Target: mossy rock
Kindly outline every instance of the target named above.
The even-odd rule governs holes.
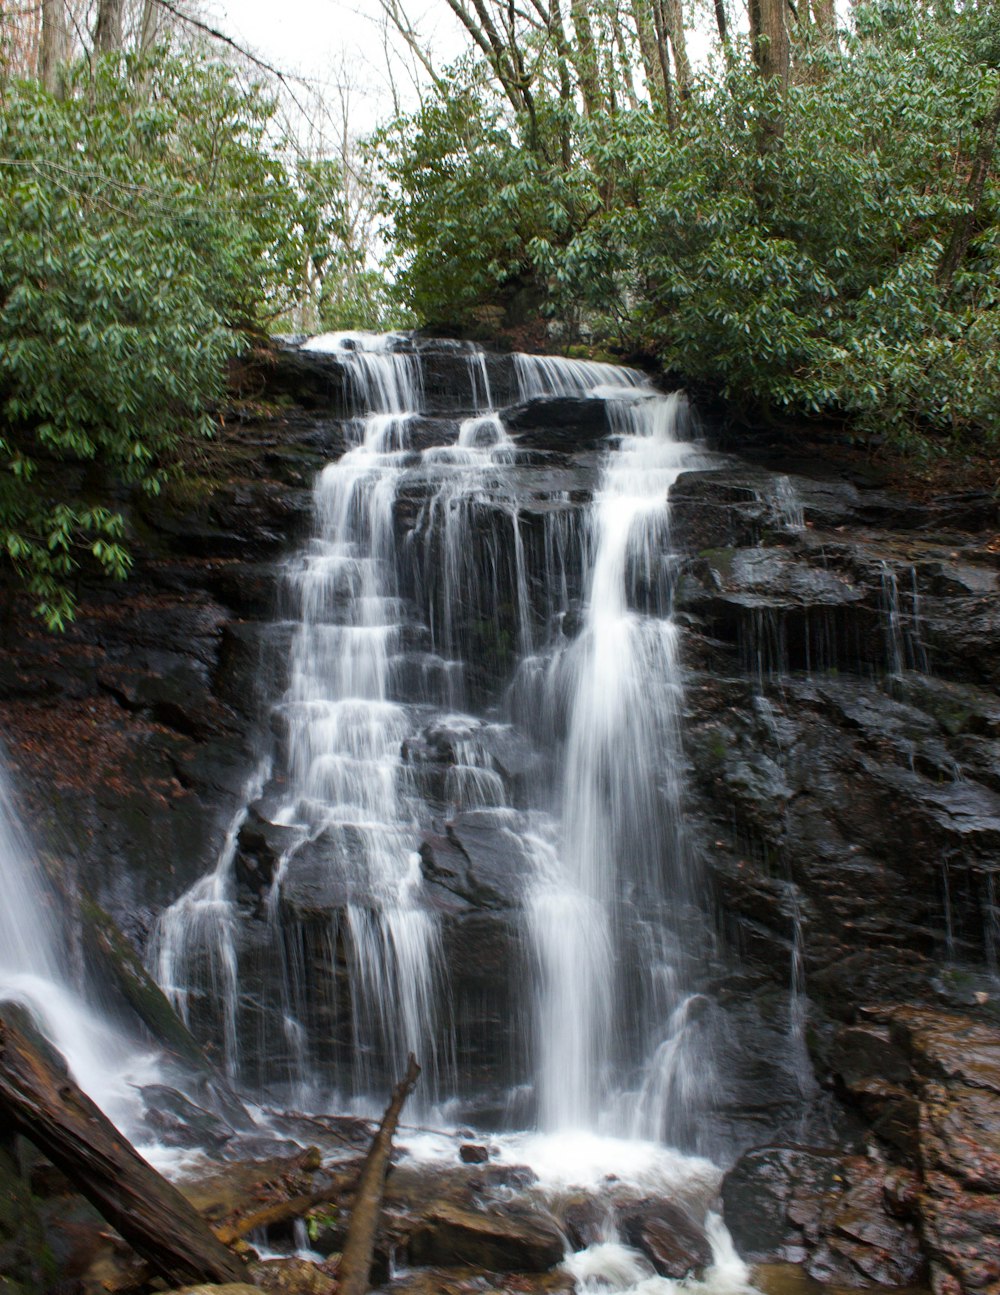
[[[145,969],[135,950],[108,914],[92,899],[83,896],[79,905],[87,959],[99,982],[122,1000],[154,1038],[199,1073],[213,1070],[200,1046],[176,1013],[162,991]]]
[[[51,1256],[47,1248],[44,1229],[29,1186],[10,1147],[0,1146],[0,1295],[34,1295],[48,1287],[53,1276]]]

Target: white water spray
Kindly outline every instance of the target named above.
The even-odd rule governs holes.
[[[0,747],[0,894],[0,1000],[19,1004],[30,1014],[38,1030],[63,1056],[76,1082],[115,1123],[127,1128],[135,1124],[139,1114],[134,1085],[153,1082],[158,1077],[155,1057],[132,1041],[91,1004],[68,963],[69,941],[58,894],[45,880],[41,863],[24,834],[3,768],[3,753]]]

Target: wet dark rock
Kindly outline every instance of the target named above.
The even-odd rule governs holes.
[[[160,1141],[167,1145],[187,1148],[200,1147],[216,1152],[235,1136],[235,1131],[217,1116],[197,1106],[177,1090],[162,1084],[144,1085],[140,1090],[145,1108],[146,1124]]]
[[[724,1218],[743,1256],[765,1262],[781,1260],[803,1264],[809,1275],[820,1282],[854,1286],[911,1284],[919,1281],[926,1266],[916,1229],[887,1208],[886,1167],[869,1159],[796,1148],[765,1148],[746,1153],[723,1181]],[[892,1179],[894,1191],[899,1189],[898,1174]]]
[[[281,859],[300,839],[300,834],[291,828],[277,825],[269,821],[256,806],[250,806],[237,838],[237,851],[235,859],[235,873],[237,884],[252,902],[257,902],[269,891]]]
[[[645,1254],[660,1275],[678,1280],[701,1271],[711,1263],[712,1254],[704,1230],[683,1208],[666,1201],[646,1200],[631,1206],[620,1216],[619,1227],[627,1243]]]
[[[163,992],[137,956],[134,948],[107,913],[85,895],[78,899],[81,951],[90,984],[97,986],[103,1005],[122,1021],[134,1020],[142,1031],[154,1039],[190,1091],[199,1093],[205,1105],[225,1119],[227,1126],[245,1127],[252,1122],[241,1102],[211,1065],[204,1051],[174,1010]]]
[[[829,1061],[834,1076],[864,1113],[878,1137],[911,1164],[919,1163],[919,1132],[920,1106],[912,1086],[912,1074],[905,1056],[893,1045],[886,1027],[865,1026],[840,1030],[836,1034]]]
[[[558,1228],[546,1215],[523,1208],[493,1209],[488,1214],[442,1202],[426,1214],[410,1235],[407,1247],[409,1262],[420,1265],[444,1265],[467,1264],[498,1272],[546,1272],[561,1261],[563,1254],[563,1240]]]
[[[581,1193],[562,1204],[559,1210],[559,1221],[572,1251],[578,1251],[601,1242],[609,1235],[612,1225],[612,1212],[610,1207],[596,1200],[592,1196]]]
[[[1000,1193],[1000,1094],[955,1083],[946,1086],[926,1082],[921,1090],[920,1129],[921,1160],[925,1169],[946,1173],[961,1183],[964,1189],[979,1192]]]
[[[444,834],[426,837],[420,847],[421,868],[426,879],[477,909],[515,908],[519,906],[530,867],[521,842],[511,830],[495,822],[488,811],[461,814],[446,824]]]
[[[604,401],[585,398],[548,397],[538,398],[504,411],[504,421],[519,447],[530,449],[561,450],[571,451],[594,446],[602,441],[613,430],[609,421],[608,408]]]
[[[489,1148],[483,1145],[466,1143],[459,1146],[459,1157],[464,1164],[484,1164],[490,1160]]]
[[[273,353],[258,379],[273,398],[283,398],[299,406],[339,413],[349,413],[349,409],[344,366],[336,356],[288,345]]]
[[[523,1080],[523,1043],[515,1009],[519,979],[531,962],[520,913],[513,911],[454,911],[444,910],[441,926],[442,956],[451,973],[453,1001],[453,1025],[459,1083],[479,1093],[485,1108],[478,1115],[488,1128],[503,1120],[508,1087]]]
[[[762,491],[770,479],[752,469],[748,474],[744,469],[683,471],[670,491],[670,519],[672,540],[681,550],[697,555],[706,550],[718,551],[755,544],[761,536],[770,516]],[[763,483],[761,490],[756,485],[757,480]]]
[[[833,1054],[852,1095],[872,1112],[875,1130],[885,1137],[886,1110],[907,1127],[907,1140],[896,1139],[897,1146],[908,1155],[915,1170],[890,1169],[883,1180],[882,1201],[890,1215],[915,1223],[931,1262],[934,1290],[975,1291],[987,1288],[997,1277],[994,1240],[1000,1221],[1000,1032],[992,1022],[921,1007],[880,1005],[865,1008],[857,1028],[841,1031]],[[881,1072],[890,1071],[891,1083]]]
[[[906,1049],[914,1070],[922,1078],[938,1081],[959,1083],[1000,1095],[1000,1030],[991,1022],[914,1006],[902,1006],[880,1014],[875,1008],[870,1014],[876,1019],[881,1015],[889,1021],[890,1035]]]
[[[722,1189],[723,1217],[740,1253],[749,1261],[765,1261],[769,1258],[801,1260],[806,1233],[815,1233],[824,1198],[836,1190],[842,1179],[842,1166],[838,1155],[794,1147],[770,1147],[746,1152],[724,1179]]]
[[[1000,1234],[1000,1198],[996,1195],[965,1191],[948,1175],[931,1172],[925,1176],[925,1191],[921,1198],[922,1235],[926,1249],[935,1267],[935,1289],[968,1292],[993,1292],[1000,1282],[1000,1254],[995,1241]]]

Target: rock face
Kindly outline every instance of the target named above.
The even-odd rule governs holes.
[[[901,1006],[863,1009],[858,1023],[839,1030],[832,1053],[836,1080],[871,1120],[871,1127],[898,1163],[796,1147],[768,1147],[747,1152],[727,1176],[723,1188],[724,1216],[742,1253],[749,1258],[774,1258],[805,1263],[806,1271],[818,1280],[850,1285],[906,1285],[930,1277],[934,1292],[1000,1290],[1000,1260],[995,1241],[1000,1232],[1000,1040],[996,1030],[965,1017],[924,1008]]]
[[[897,1201],[915,1190],[915,1175],[860,1157],[793,1147],[770,1147],[747,1152],[726,1178],[723,1189],[724,1215],[741,1254],[749,1260],[781,1260],[802,1264],[809,1276],[820,1282],[851,1286],[903,1286],[920,1283],[926,1277],[926,1265],[916,1228],[910,1218],[897,1216]]]
[[[801,1262],[818,1280],[859,1285],[917,1282],[927,1266],[937,1295],[1000,1290],[992,1237],[1000,1232],[997,942],[1000,938],[1000,611],[996,500],[978,493],[921,502],[864,482],[853,469],[773,460],[725,459],[683,474],[671,492],[671,554],[648,579],[667,584],[682,631],[686,835],[721,923],[721,949],[704,971],[704,1027],[717,1029],[719,1083],[704,1121],[739,1160],[725,1185],[726,1220],[748,1256]],[[312,477],[345,449],[356,396],[336,360],[288,350],[266,376],[271,410],[227,425],[205,471],[154,500],[125,500],[136,567],[121,587],[81,583],[79,619],[59,638],[43,634],[13,591],[6,591],[0,655],[0,726],[28,819],[59,857],[66,886],[85,889],[145,954],[157,915],[213,867],[256,764],[268,703],[283,692],[291,634],[282,603],[281,563],[310,530]],[[506,804],[523,805],[546,758],[494,714],[475,725],[430,722],[402,751],[409,775],[437,815],[419,843],[419,868],[453,981],[452,1042],[463,1083],[483,1087],[482,1118],[500,1118],[519,1047],[511,983],[531,961],[523,932],[525,860],[506,833],[475,808],[499,785]],[[248,1035],[269,1038],[272,1076],[292,1072],[294,1041],[283,1028],[266,897],[293,843],[298,862],[281,901],[312,989],[307,1027],[326,1041],[320,1061],[341,1066],[353,1047],[344,888],[323,864],[325,840],[297,843],[270,819],[265,795],[234,829],[234,874],[242,925],[236,957],[246,982],[265,986],[241,1004]],[[565,636],[573,637],[582,593],[580,512],[593,493],[607,412],[597,401],[521,402],[508,422],[528,460],[509,473],[521,520],[524,570],[535,572],[554,533],[567,550]],[[513,670],[517,598],[544,613],[545,591],[532,581],[519,593],[509,510],[482,502],[465,560],[491,572],[481,604],[460,607],[453,632],[469,653],[468,693],[476,703],[498,697]],[[468,354],[420,343],[431,357],[425,382],[438,412],[410,428],[412,452],[453,441]],[[665,1276],[682,1276],[705,1258],[676,1220],[635,1216],[628,1235]],[[428,1262],[457,1263],[485,1225],[441,1205],[412,1243]],[[396,499],[394,521],[400,548],[428,501],[418,482]],[[519,400],[511,363],[489,357],[484,368],[498,406]],[[220,1033],[209,1003],[189,1003],[192,1029],[209,1048]],[[416,675],[442,669],[426,643],[410,642],[401,668]],[[402,598],[435,581],[441,563],[406,571]],[[474,743],[492,777],[474,782],[461,753]],[[555,1242],[543,1226],[533,1264],[547,1263]],[[80,952],[97,967],[100,941],[90,934]]]

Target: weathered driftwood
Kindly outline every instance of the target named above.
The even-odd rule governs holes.
[[[245,1265],[214,1235],[209,1226],[177,1190],[140,1157],[138,1153],[51,1056],[16,1025],[14,1012],[0,1018],[0,1122],[7,1121],[51,1159],[156,1273],[172,1284],[247,1282]]]
[[[403,1105],[415,1086],[420,1073],[420,1067],[411,1053],[405,1076],[397,1085],[364,1161],[359,1178],[338,1273],[340,1295],[366,1295],[369,1289],[369,1279],[378,1220],[381,1209],[393,1138]]]

